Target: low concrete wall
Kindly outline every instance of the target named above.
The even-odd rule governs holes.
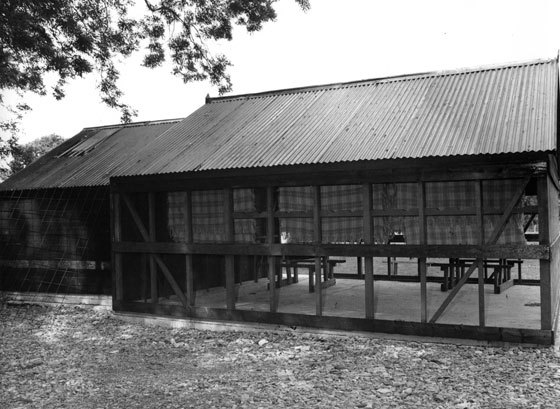
[[[80,295],[44,293],[22,292],[12,292],[7,291],[3,292],[0,292],[0,298],[6,302],[17,303],[55,304],[82,305],[90,305],[104,307],[107,309],[112,309],[112,297],[107,295]]]

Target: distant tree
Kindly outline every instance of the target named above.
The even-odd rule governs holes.
[[[226,69],[232,64],[225,55],[214,55],[210,50],[211,43],[220,40],[232,40],[233,26],[241,26],[251,33],[261,29],[264,23],[275,20],[274,0],[145,0],[137,2],[133,0],[0,0],[0,107],[11,113],[11,119],[0,119],[0,131],[11,136],[0,138],[0,158],[10,152],[15,141],[18,120],[29,107],[25,102],[14,106],[5,102],[5,91],[10,90],[21,96],[27,91],[43,95],[47,94],[46,75],[57,80],[51,92],[57,100],[63,98],[65,85],[68,80],[93,72],[99,73],[98,87],[102,101],[110,107],[120,109],[122,122],[129,122],[136,113],[134,109],[122,101],[123,94],[118,85],[119,71],[115,63],[137,51],[144,49],[143,65],[151,68],[159,66],[168,58],[172,61],[172,73],[182,78],[184,82],[209,80],[221,94],[231,90],[231,81]],[[309,0],[295,0],[304,11],[310,7]]]
[[[22,145],[16,144],[11,151],[12,159],[8,164],[8,169],[5,176],[10,176],[15,173],[18,172],[43,155],[60,144],[64,139],[60,136],[56,134],[51,134],[34,140],[26,144]]]

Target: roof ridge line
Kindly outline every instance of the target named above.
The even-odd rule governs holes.
[[[162,124],[167,123],[179,122],[186,118],[178,118],[158,120],[144,121],[107,125],[96,126],[88,127],[83,128],[82,131],[89,130],[100,130],[120,127],[121,128],[126,128],[139,126],[154,125]]]
[[[356,86],[362,86],[394,81],[400,81],[421,78],[472,73],[482,71],[488,71],[534,65],[555,62],[558,64],[558,57],[553,58],[537,59],[505,63],[484,65],[475,67],[466,67],[437,71],[430,71],[415,73],[400,74],[398,75],[342,82],[281,89],[227,96],[209,97],[206,98],[206,103],[230,101],[242,99],[260,98],[287,94],[313,92],[323,90],[333,89]]]

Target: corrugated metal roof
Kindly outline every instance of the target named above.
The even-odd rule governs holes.
[[[411,75],[212,99],[181,122],[165,121],[129,126],[87,128],[62,146],[0,185],[0,190],[106,185],[110,176],[145,175],[199,171],[377,160],[551,151],[556,151],[558,76],[558,59],[511,64],[502,66]]]
[[[170,131],[137,152],[127,167],[120,170],[118,175],[141,175],[196,171],[388,159],[512,153],[556,150],[556,133],[558,78],[558,60],[545,60],[494,67],[415,75],[232,97],[223,97],[212,100]]]
[[[77,135],[67,141],[10,178],[0,185],[0,191],[15,190],[49,188],[100,186],[109,184],[109,177],[115,174],[142,147],[162,134],[181,120],[167,120],[91,128],[86,128]]]

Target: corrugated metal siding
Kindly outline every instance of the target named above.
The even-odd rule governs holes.
[[[109,184],[109,177],[118,172],[121,166],[129,161],[141,148],[179,122],[180,121],[161,121],[144,124],[84,129],[80,133],[53,150],[1,184],[0,191],[29,189],[98,186]],[[66,155],[75,151],[74,147],[79,146],[92,148],[95,144],[95,148],[82,156]]]
[[[421,75],[303,90],[282,92],[217,100],[206,105],[178,126],[141,150],[127,168],[123,168],[118,175],[135,175],[287,165],[344,162],[348,161],[512,153],[556,150],[556,119],[558,64],[556,60],[551,60],[473,71]]]

